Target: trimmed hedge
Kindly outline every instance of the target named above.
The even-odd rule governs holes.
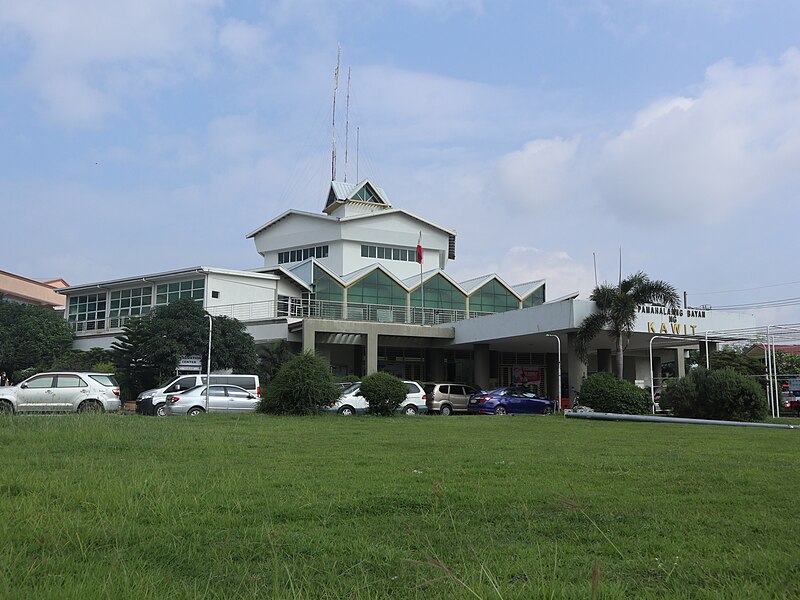
[[[768,408],[764,390],[754,377],[749,377],[730,368],[710,371],[703,368],[692,369],[686,377],[680,380],[669,382],[662,391],[661,406],[670,409],[675,416],[690,418],[745,421],[762,421],[767,417]]]
[[[304,415],[319,413],[324,407],[336,401],[342,390],[337,386],[328,366],[322,359],[310,352],[304,352],[283,365],[266,387],[265,396],[259,403],[259,411],[277,414]]]
[[[371,414],[385,416],[393,415],[398,407],[405,401],[408,390],[402,380],[388,373],[378,372],[366,377],[362,380],[359,393],[364,397],[368,404],[367,412]]]
[[[603,412],[621,414],[647,414],[652,412],[652,402],[648,391],[640,388],[627,381],[618,379],[610,373],[603,372],[590,375],[583,383],[580,390],[581,397],[580,402],[598,412]]]

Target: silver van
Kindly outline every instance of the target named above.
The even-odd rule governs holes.
[[[466,413],[469,403],[470,396],[480,391],[466,384],[454,383],[431,383],[425,385],[426,401],[429,413],[438,413],[444,416],[449,416],[455,412],[462,413]]]
[[[164,409],[165,403],[168,395],[179,393],[206,384],[207,375],[196,374],[178,376],[163,387],[143,391],[136,399],[136,412],[139,414],[161,416],[166,416]],[[237,374],[215,374],[211,373],[211,384],[230,385],[241,387],[257,397],[261,395],[259,375]]]

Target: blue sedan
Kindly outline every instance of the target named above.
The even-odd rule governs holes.
[[[488,392],[483,392],[473,395],[470,399],[467,412],[471,414],[492,414],[496,415],[515,414],[551,414],[555,408],[555,402],[540,396],[522,387],[511,386],[494,389]]]

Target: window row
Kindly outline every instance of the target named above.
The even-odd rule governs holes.
[[[310,247],[286,251],[278,252],[278,264],[283,264],[293,262],[297,262],[311,258],[326,258],[329,254],[329,246],[327,245]]]
[[[153,308],[153,288],[149,286],[121,290],[69,297],[66,317],[75,331],[91,331],[105,329],[107,318],[109,326],[113,328],[122,327],[132,317],[147,315]],[[155,305],[164,305],[179,299],[188,298],[203,304],[205,282],[203,278],[156,285],[155,293]]]
[[[404,248],[388,247],[365,245],[361,245],[361,256],[367,258],[373,258],[411,262],[416,262],[416,248]]]

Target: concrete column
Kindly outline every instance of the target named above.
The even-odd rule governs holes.
[[[366,335],[367,375],[377,372],[378,368],[378,334],[374,331],[368,331]]]
[[[309,325],[308,321],[306,319],[303,324],[303,352],[309,351],[313,353],[316,351],[315,341],[316,339],[316,328]]]
[[[685,358],[685,348],[676,348],[676,376],[679,378],[683,378],[686,376],[685,363],[684,356]]]
[[[474,344],[473,349],[474,377],[474,383],[484,389],[489,388],[490,370],[490,350],[488,344]]]
[[[597,372],[604,372],[613,373],[614,369],[613,368],[611,349],[597,349]]]
[[[569,333],[567,337],[567,368],[569,387],[570,406],[574,405],[575,397],[575,390],[579,391],[583,381],[587,374],[587,367],[585,363],[579,359],[576,350],[576,333]]]
[[[440,348],[429,348],[426,354],[427,364],[427,378],[433,381],[444,381],[447,379],[445,371],[444,356],[443,350]]]

